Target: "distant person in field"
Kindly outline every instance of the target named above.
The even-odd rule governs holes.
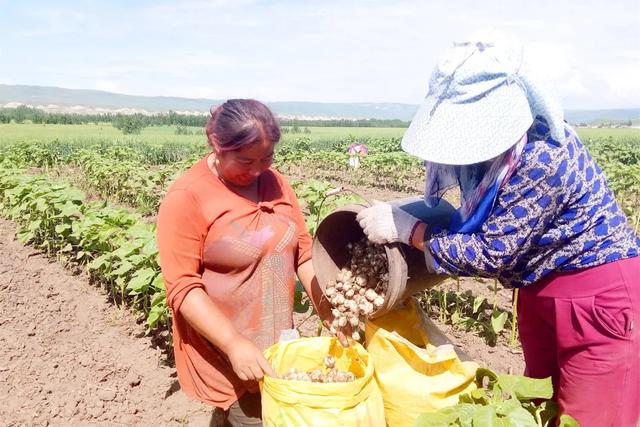
[[[359,168],[360,164],[360,157],[368,155],[368,149],[366,145],[361,143],[354,143],[349,146],[347,151],[349,156],[349,166],[355,170]]]
[[[357,217],[369,239],[377,243],[394,242],[408,243],[424,251],[427,265],[433,273],[460,276],[496,277],[505,287],[519,288],[518,323],[528,377],[552,377],[561,412],[575,417],[583,427],[638,426],[640,410],[640,241],[615,199],[604,174],[571,127],[564,122],[562,107],[537,83],[523,61],[523,48],[503,38],[479,38],[455,44],[433,70],[427,96],[402,139],[403,150],[424,160],[426,172],[425,204],[435,207],[448,187],[459,187],[462,203],[446,230],[437,230],[390,204],[380,203],[362,211]]]
[[[275,145],[280,140],[280,130],[272,112],[263,104],[255,100],[237,99],[228,101],[213,110],[206,126],[206,133],[212,152],[199,161],[172,184],[161,205],[157,222],[157,236],[162,272],[165,279],[168,303],[173,315],[173,335],[176,366],[181,387],[187,395],[227,411],[229,423],[234,426],[262,425],[258,381],[265,375],[276,375],[263,355],[264,350],[279,340],[280,331],[293,328],[292,313],[296,273],[322,318],[327,319],[332,315],[326,299],[319,305],[322,293],[315,278],[311,260],[311,240],[294,191],[283,176],[271,168]]]

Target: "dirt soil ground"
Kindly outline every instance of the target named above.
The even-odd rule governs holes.
[[[161,350],[153,348],[151,340],[144,336],[144,329],[131,314],[112,305],[101,290],[91,286],[83,276],[72,276],[60,264],[15,241],[15,225],[0,219],[0,424],[4,426],[43,425],[73,426],[108,425],[175,426],[182,425],[207,426],[211,417],[212,409],[188,399],[179,390],[174,369],[163,364],[164,357]]]
[[[440,322],[437,317],[431,316],[431,318],[441,331],[448,335],[451,341],[481,366],[486,367],[496,372],[520,375],[524,374],[524,360],[521,347],[518,341],[514,346],[510,346],[510,329],[502,332],[495,347],[488,345],[485,339],[474,333],[465,331]],[[482,294],[490,298],[490,293],[484,289],[483,284],[469,279],[461,281],[461,291],[471,289],[475,295]],[[500,308],[508,309],[511,305],[506,303],[507,297],[510,304],[510,291],[504,290],[499,293],[498,300]]]

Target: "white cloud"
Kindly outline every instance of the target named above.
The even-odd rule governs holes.
[[[600,69],[602,77],[613,94],[619,97],[634,98],[640,100],[640,64],[627,64],[626,65],[618,64],[614,66],[609,65]]]
[[[608,3],[540,0],[536,2],[516,0],[510,2],[488,0],[480,5],[468,1],[426,2],[417,0],[381,1],[266,2],[259,0],[194,0],[141,3],[129,2],[108,4],[71,0],[63,5],[24,14],[8,32],[15,36],[17,31],[39,37],[15,37],[3,46],[0,79],[46,85],[57,84],[69,87],[97,87],[134,94],[221,98],[249,96],[266,100],[420,102],[426,93],[430,71],[450,42],[482,28],[492,27],[513,33],[531,46],[539,74],[551,83],[572,108],[584,105],[637,106],[640,101],[636,87],[640,54],[639,3],[635,0],[612,0]],[[55,42],[43,42],[43,35],[56,35]],[[0,15],[0,27],[8,20]]]
[[[77,33],[82,31],[90,19],[89,14],[75,9],[55,7],[57,8],[35,8],[30,12],[31,18],[35,20],[36,25],[32,27],[19,30],[16,34],[19,37],[43,37]]]
[[[226,97],[222,96],[219,90],[214,89],[210,87],[205,87],[187,86],[185,87],[173,87],[167,88],[163,95],[164,96],[170,96],[190,98],[221,99]]]
[[[584,81],[583,77],[579,74],[573,74],[564,81],[560,91],[560,95],[566,98],[577,97],[581,97],[590,93]]]
[[[110,92],[114,92],[118,93],[123,91],[122,90],[121,86],[117,83],[113,81],[107,80],[97,80],[94,86],[94,89],[104,91]]]

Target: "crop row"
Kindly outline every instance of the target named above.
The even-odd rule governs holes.
[[[46,252],[73,266],[85,266],[92,280],[105,288],[117,304],[128,302],[137,310],[145,315],[148,329],[167,324],[169,312],[166,305],[164,284],[160,273],[155,236],[155,225],[144,222],[140,216],[123,209],[114,208],[101,202],[89,202],[83,192],[63,183],[52,182],[46,175],[28,174],[13,164],[3,160],[0,164],[0,213],[17,224],[19,240]]]
[[[0,147],[0,160],[6,159],[20,166],[40,168],[69,179],[75,184],[93,195],[130,206],[146,215],[153,215],[170,181],[205,154],[205,150],[193,148],[172,153],[171,149],[162,149],[152,144],[139,143],[129,146],[116,143],[109,144],[105,143],[82,146],[75,142],[39,142],[6,144]],[[303,138],[303,144],[279,144],[275,168],[288,175],[304,179],[317,179],[338,182],[351,188],[371,187],[413,192],[419,190],[423,172],[419,162],[404,153],[388,151],[393,140],[382,139],[376,143],[381,147],[378,152],[362,158],[360,168],[354,170],[348,166],[348,156],[341,152],[308,150]]]
[[[11,144],[0,146],[0,210],[19,225],[21,238],[70,262],[86,265],[93,278],[103,284],[118,301],[130,300],[134,306],[148,316],[148,325],[153,327],[168,321],[166,305],[162,297],[164,290],[159,272],[153,226],[145,223],[139,215],[98,202],[87,202],[85,195],[66,184],[51,183],[52,172],[70,179],[74,184],[99,198],[114,200],[131,206],[142,215],[155,214],[158,204],[172,179],[203,155],[204,150],[184,149],[176,153],[147,144],[138,144],[131,147],[118,144],[96,144],[86,147],[52,141],[47,143]],[[341,204],[358,200],[345,192],[336,197],[325,197],[332,185],[312,178],[334,181],[354,189],[365,187],[384,187],[407,191],[417,191],[423,179],[423,169],[419,162],[403,153],[391,150],[393,141],[380,142],[381,148],[362,158],[360,168],[353,170],[349,166],[346,153],[306,146],[305,139],[298,144],[283,144],[277,166],[283,173],[303,179],[294,182],[294,187],[306,210],[308,227],[313,233],[320,218]],[[436,311],[442,320],[468,330],[475,330],[492,344],[503,330],[511,326],[513,344],[515,335],[512,315],[487,302],[456,288],[437,290],[422,302]],[[619,143],[609,140],[590,142],[590,149],[607,174],[609,182],[637,231],[640,223],[640,145],[633,142]],[[43,169],[48,175],[28,175],[21,168],[35,168]]]
[[[128,304],[144,316],[149,331],[156,328],[169,329],[170,313],[166,304],[164,284],[160,270],[155,235],[155,225],[145,222],[140,215],[121,208],[116,208],[101,201],[89,201],[82,191],[66,183],[52,181],[48,175],[31,173],[8,160],[1,160],[0,165],[0,214],[16,223],[18,230],[17,234],[20,241],[34,246],[72,267],[84,267],[92,281],[107,290],[116,304]],[[296,190],[306,205],[308,222],[311,232],[315,229],[318,220],[341,204],[357,200],[353,196],[343,195],[328,198],[325,193],[332,188],[327,182],[294,182]],[[296,296],[296,302],[301,300],[299,287]]]
[[[21,167],[39,168],[53,175],[59,175],[95,196],[128,205],[145,215],[156,214],[159,203],[168,183],[197,159],[198,153],[186,150],[173,154],[169,151],[162,151],[152,145],[146,144],[150,154],[145,153],[142,143],[134,148],[117,144],[97,144],[82,148],[69,143],[59,143],[54,142],[44,143],[20,143],[3,145],[0,150],[0,161],[4,160]],[[172,162],[158,163],[157,153],[162,153],[162,159],[175,158]]]

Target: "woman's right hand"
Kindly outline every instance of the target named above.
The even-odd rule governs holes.
[[[213,345],[220,349],[228,358],[236,375],[243,381],[263,379],[264,374],[275,376],[274,371],[261,352],[252,342],[236,330],[230,320],[215,304],[202,288],[197,288],[188,292],[180,307],[180,312],[191,325]]]
[[[356,218],[368,239],[374,243],[381,244],[399,242],[411,245],[412,232],[416,224],[420,221],[397,206],[375,200],[373,205],[362,210],[357,214]]]
[[[273,377],[277,376],[275,372],[258,347],[245,337],[239,334],[236,338],[229,342],[226,351],[227,356],[231,362],[233,370],[240,379],[244,381],[261,380],[265,374]]]

